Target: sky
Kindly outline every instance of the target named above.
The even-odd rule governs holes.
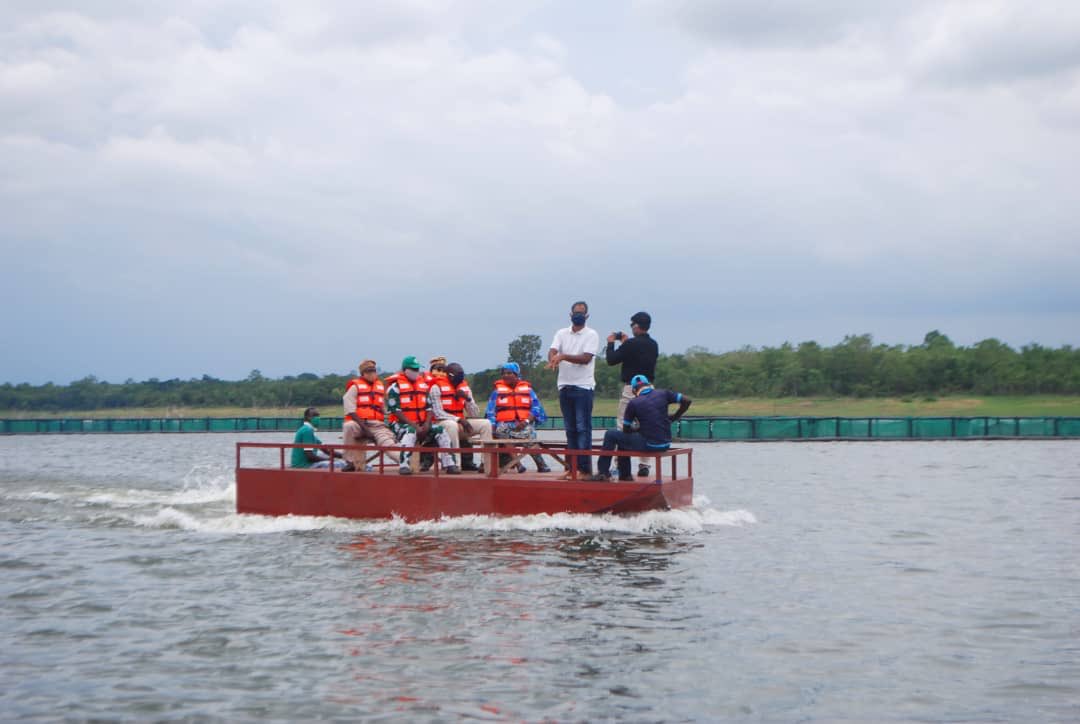
[[[847,0],[429,1],[293,1],[5,0],[0,18],[0,383],[62,384],[91,375],[112,382],[148,379],[346,373],[365,357],[394,370],[405,355],[446,356],[474,371],[504,362],[511,339],[537,333],[545,348],[576,300],[586,300],[597,331],[628,330],[630,314],[647,309],[663,354],[698,346],[718,351],[814,340],[827,346],[866,332],[878,343],[915,345],[934,329],[965,345],[993,337],[1012,345],[1080,346],[1080,3],[1069,1]]]

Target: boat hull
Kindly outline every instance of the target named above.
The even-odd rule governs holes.
[[[236,472],[237,513],[278,516],[283,515],[327,516],[361,519],[382,519],[398,517],[410,522],[468,515],[517,516],[546,513],[623,514],[688,507],[692,504],[693,482],[691,477],[657,481],[601,482],[562,480],[541,474],[492,477],[478,474],[448,475],[422,474],[403,476],[393,472],[352,473],[293,469],[239,468]]]

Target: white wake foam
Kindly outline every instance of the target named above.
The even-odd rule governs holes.
[[[224,480],[219,484],[184,489],[177,491],[169,491],[137,489],[94,494],[83,499],[87,504],[120,508],[132,508],[156,505],[179,506],[190,506],[235,500],[235,487],[230,480]]]
[[[25,493],[19,492],[7,493],[2,497],[12,500],[23,501],[54,502],[60,500],[62,496],[58,494],[39,491],[30,491]]]
[[[129,519],[137,525],[150,528],[173,529],[219,534],[261,534],[321,530],[371,534],[408,532],[415,533],[433,533],[474,530],[491,532],[560,530],[587,533],[619,532],[624,533],[644,533],[673,532],[696,533],[715,526],[741,526],[758,522],[751,512],[743,510],[722,511],[709,508],[666,511],[652,511],[630,516],[565,514],[498,517],[494,516],[463,516],[411,523],[398,518],[387,520],[352,520],[332,517],[244,515],[234,514],[212,517],[199,516],[167,506],[151,515],[134,516]]]

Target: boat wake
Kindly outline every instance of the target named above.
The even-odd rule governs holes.
[[[223,507],[234,507],[236,495],[231,471],[222,471],[210,465],[193,467],[181,480],[179,488],[108,488],[73,485],[50,491],[34,490],[5,492],[1,497],[12,502],[51,504],[68,508],[115,509],[119,510],[166,506],[190,507],[195,506],[213,506],[219,504]]]
[[[757,524],[757,519],[749,510],[718,510],[705,495],[694,495],[692,508],[645,512],[633,515],[543,514],[507,517],[472,515],[409,523],[400,518],[385,520],[355,520],[331,517],[242,515],[235,513],[236,488],[231,472],[197,465],[183,478],[180,489],[140,488],[108,489],[75,487],[57,492],[36,490],[5,493],[2,497],[12,501],[21,501],[37,508],[35,517],[49,509],[67,519],[89,519],[92,523],[226,535],[257,535],[293,532],[321,531],[352,533],[441,533],[465,531],[505,532],[562,531],[585,533],[698,533],[712,528]]]
[[[287,532],[324,530],[338,532],[375,534],[382,533],[439,533],[465,531],[512,532],[544,531],[648,533],[668,532],[697,533],[718,526],[742,526],[758,523],[753,513],[745,510],[724,511],[709,507],[709,499],[695,496],[695,506],[689,509],[647,512],[631,515],[542,514],[525,516],[494,516],[472,515],[409,523],[398,517],[387,520],[354,520],[330,517],[242,515],[231,513],[223,516],[207,517],[168,507],[149,515],[134,516],[131,520],[137,525],[152,528],[175,529],[217,534],[267,534]]]

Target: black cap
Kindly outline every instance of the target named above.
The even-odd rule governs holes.
[[[646,311],[641,311],[634,314],[630,319],[632,323],[636,324],[642,329],[648,331],[651,325],[651,317]]]

